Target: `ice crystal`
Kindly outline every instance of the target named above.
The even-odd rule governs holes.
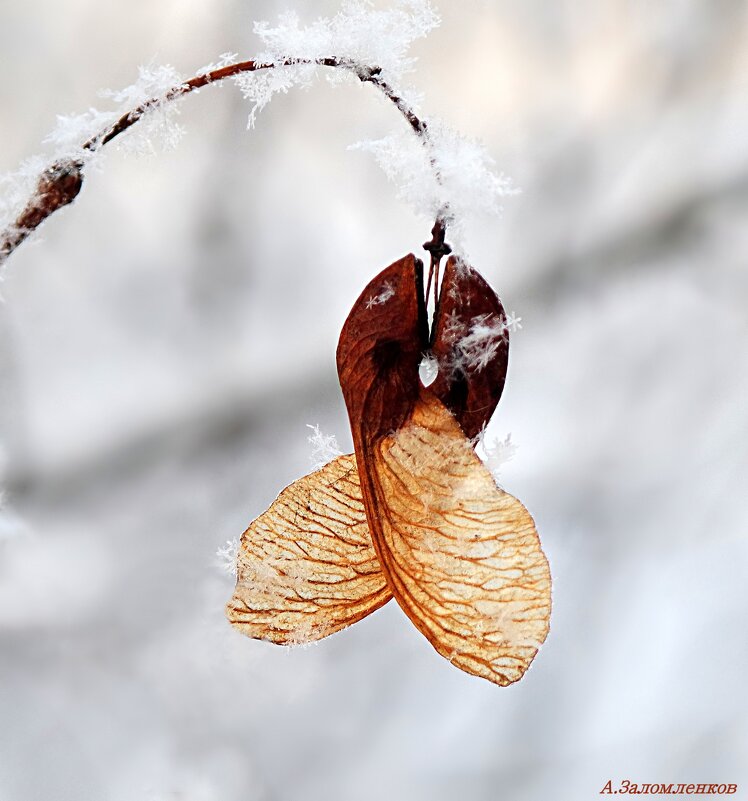
[[[24,160],[15,172],[0,175],[0,230],[11,228],[35,190],[40,175],[49,164],[48,160],[40,156],[35,156]]]
[[[370,309],[374,307],[385,303],[395,295],[395,290],[389,282],[385,282],[378,293],[370,297],[366,303],[366,308]]]
[[[484,428],[476,438],[476,451],[498,484],[504,466],[516,455],[517,447],[513,440],[510,432],[503,440],[496,438],[488,438]]]
[[[325,59],[334,58],[349,69],[348,75],[355,76],[362,69],[378,67],[384,80],[398,88],[404,74],[412,70],[415,60],[407,54],[412,42],[426,35],[439,24],[439,17],[427,0],[400,0],[388,9],[378,9],[368,0],[346,0],[337,14],[328,18],[320,18],[304,26],[296,12],[282,13],[274,25],[266,21],[255,22],[254,29],[265,49],[257,55],[256,62],[272,65],[273,69],[237,75],[233,79],[246,99],[252,103],[247,127],[254,127],[258,115],[276,94],[286,93],[292,88],[309,86],[317,74],[317,63]],[[325,70],[325,75],[333,86],[345,80],[344,70]],[[406,89],[399,90],[401,95],[412,97]]]
[[[323,433],[318,425],[308,425],[307,426],[312,432],[307,439],[312,448],[311,459],[315,470],[323,467],[343,453],[339,448],[335,435],[327,435]]]
[[[216,560],[220,569],[226,573],[235,577],[237,574],[237,558],[239,547],[238,539],[226,540],[225,545],[219,547],[216,552]]]
[[[99,95],[112,102],[113,107],[103,111],[92,107],[80,114],[61,114],[56,116],[56,127],[42,140],[52,151],[47,156],[34,156],[23,162],[15,172],[0,175],[0,230],[10,229],[34,193],[40,176],[50,165],[60,161],[69,160],[91,167],[100,157],[95,148],[84,148],[83,144],[90,140],[95,142],[123,115],[144,104],[149,104],[142,119],[117,141],[127,150],[139,153],[153,153],[159,148],[170,149],[176,146],[185,131],[174,119],[179,113],[179,100],[164,101],[170,89],[180,85],[183,80],[173,68],[167,65],[162,66],[150,65],[139,67],[137,80],[130,86],[117,91],[103,90]]]
[[[141,153],[156,152],[158,143],[165,149],[172,149],[182,137],[184,130],[173,120],[179,113],[179,103],[174,101],[164,102],[165,97],[170,90],[182,83],[183,77],[170,65],[156,65],[152,63],[138,68],[138,79],[131,85],[119,90],[104,89],[99,92],[99,96],[113,102],[114,108],[104,111],[92,108],[82,114],[58,115],[56,128],[45,138],[44,143],[54,146],[56,158],[64,157],[87,161],[92,155],[90,150],[81,151],[81,144],[102,134],[123,115],[144,104],[149,104],[145,117],[126,134],[126,138],[121,141],[128,150]]]
[[[508,329],[507,323],[502,319],[489,315],[482,315],[474,319],[467,333],[459,339],[457,348],[458,354],[458,367],[462,370],[470,369],[479,372],[492,362],[500,348],[506,340]]]
[[[274,27],[264,21],[255,23],[254,29],[266,49],[258,56],[261,61],[276,64],[290,58],[311,61],[331,56],[359,65],[378,66],[388,81],[399,82],[403,75],[412,69],[416,60],[408,55],[409,48],[414,41],[425,36],[440,23],[439,16],[427,0],[398,0],[390,8],[378,9],[368,0],[344,0],[340,12],[329,18],[321,18],[304,27],[295,11],[282,14]]]
[[[463,374],[469,371],[480,372],[489,365],[506,342],[509,330],[514,331],[521,327],[520,322],[521,318],[516,318],[513,314],[506,318],[491,314],[484,314],[475,317],[468,323],[453,312],[446,320],[443,337],[452,345],[449,357],[443,360],[439,367],[448,371],[453,375]]]
[[[429,120],[428,147],[407,129],[380,139],[356,143],[351,148],[371,152],[387,176],[397,187],[398,196],[413,207],[415,211],[432,220],[446,208],[451,217],[451,238],[459,245],[463,221],[481,214],[494,214],[501,211],[503,197],[517,192],[508,178],[496,171],[495,162],[478,141],[461,135],[439,120]]]
[[[257,22],[254,29],[263,46],[255,61],[273,68],[235,75],[233,79],[250,103],[249,126],[254,126],[257,116],[276,94],[288,92],[292,87],[306,87],[321,71],[331,83],[366,76],[374,66],[393,93],[414,110],[419,98],[402,80],[413,68],[416,59],[409,53],[411,45],[439,25],[440,18],[428,0],[394,0],[389,7],[379,8],[370,0],[344,0],[339,12],[304,24],[296,12],[283,13],[274,24]],[[400,197],[430,219],[449,211],[451,243],[461,249],[461,224],[478,212],[500,210],[501,197],[513,191],[509,180],[496,171],[492,160],[478,142],[464,138],[439,121],[429,120],[427,136],[417,136],[404,125],[398,134],[353,146],[372,152],[390,179],[396,182]],[[40,173],[51,164],[66,158],[89,166],[98,155],[96,147],[82,148],[83,142],[96,143],[119,118],[138,108],[144,116],[116,141],[118,147],[144,155],[175,147],[185,132],[177,121],[181,97],[171,92],[185,81],[172,66],[150,64],[139,68],[137,81],[124,89],[99,93],[112,105],[106,111],[92,108],[81,114],[59,114],[55,129],[44,141],[54,152],[46,158],[27,161],[16,173],[1,177],[0,228],[9,229],[33,193]],[[202,67],[200,76],[237,62],[237,53],[225,53],[214,63]],[[341,69],[329,69],[317,65],[322,59],[334,58]]]
[[[277,93],[286,94],[292,87],[308,85],[314,75],[315,67],[308,65],[295,65],[293,66],[279,66],[273,69],[250,73],[243,73],[236,76],[232,79],[240,90],[245,99],[249,100],[252,104],[248,120],[248,128],[254,128],[258,115]]]
[[[239,57],[239,53],[227,52],[220,55],[217,61],[205,65],[198,70],[196,74],[199,75],[206,75],[215,71],[237,63]]]

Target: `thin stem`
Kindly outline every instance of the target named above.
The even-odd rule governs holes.
[[[241,74],[283,66],[304,65],[316,65],[349,70],[355,74],[362,83],[371,83],[396,107],[426,148],[431,148],[428,126],[390,85],[380,77],[381,67],[364,65],[333,57],[312,60],[288,59],[278,64],[257,62],[252,60],[236,63],[201,74],[171,88],[163,96],[151,98],[125,114],[113,124],[85,142],[80,148],[93,154],[134,125],[150,111],[164,103],[170,102],[201,88]],[[82,188],[84,176],[84,161],[71,159],[54,163],[40,176],[36,190],[15,222],[0,234],[0,266],[25,241],[32,232],[57,210],[73,202]],[[449,214],[446,208],[439,212],[434,228],[445,230]],[[431,154],[430,161],[440,184],[441,178],[434,158]]]
[[[430,252],[430,265],[425,296],[427,304],[433,281],[434,297],[434,309],[438,303],[439,287],[439,276],[441,259],[452,252],[452,248],[445,242],[446,230],[446,217],[443,211],[437,219],[432,229],[432,240],[423,244],[423,248]]]

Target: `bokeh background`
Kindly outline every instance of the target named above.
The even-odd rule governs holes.
[[[461,673],[436,654],[393,603],[327,642],[290,651],[242,638],[222,618],[233,581],[216,566],[215,551],[268,505],[283,486],[310,470],[306,423],[316,423],[351,448],[333,360],[339,328],[368,278],[427,239],[430,224],[410,213],[369,156],[345,148],[398,128],[397,115],[370,87],[318,85],[274,99],[252,132],[245,131],[248,106],[233,87],[213,88],[184,103],[181,121],[189,132],[177,150],[144,159],[113,150],[72,208],[60,213],[7,264],[0,308],[0,423],[6,508],[0,520],[0,800],[5,801],[321,801],[331,799],[574,801],[596,798],[606,782],[738,782],[737,798],[748,798],[748,15],[745,0],[440,0],[443,25],[413,49],[420,59],[413,83],[427,95],[423,108],[482,141],[523,192],[507,200],[502,218],[471,221],[467,242],[471,258],[523,321],[514,339],[508,385],[490,431],[520,446],[503,479],[535,516],[555,580],[552,633],[524,680],[506,690]],[[103,104],[96,91],[131,84],[139,64],[167,62],[187,75],[225,51],[253,54],[252,19],[275,17],[291,0],[129,0],[125,2],[0,0],[0,172],[37,152],[56,115]],[[308,18],[333,11],[335,2],[296,4]]]

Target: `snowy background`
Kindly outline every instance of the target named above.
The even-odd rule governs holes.
[[[171,152],[139,159],[113,150],[73,207],[58,215],[7,264],[0,308],[0,435],[6,508],[0,519],[0,801],[305,801],[394,799],[407,801],[592,800],[607,782],[737,782],[748,799],[748,189],[748,5],[742,0],[466,0],[441,0],[443,25],[413,48],[420,60],[412,81],[425,95],[424,109],[482,141],[523,194],[506,199],[503,217],[472,220],[465,239],[472,259],[524,323],[513,339],[508,387],[490,429],[520,447],[503,480],[534,514],[555,578],[551,636],[523,681],[505,690],[458,671],[436,654],[393,603],[327,642],[291,651],[242,638],[222,618],[233,581],[216,566],[215,549],[234,537],[291,481],[310,470],[307,423],[316,423],[351,448],[333,360],[339,329],[357,293],[376,272],[425,241],[431,224],[411,214],[368,154],[346,150],[349,144],[397,129],[397,115],[371,87],[317,85],[276,98],[247,133],[249,106],[234,87],[208,89],[181,106],[186,138]],[[97,90],[129,85],[141,63],[170,63],[186,75],[229,50],[248,58],[259,48],[250,22],[283,11],[285,0],[0,1],[0,173],[38,151],[56,116],[102,103]],[[335,11],[327,1],[296,5],[306,15]]]

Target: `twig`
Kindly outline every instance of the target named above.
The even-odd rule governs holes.
[[[316,65],[349,70],[355,74],[362,83],[371,83],[393,103],[426,148],[431,148],[428,126],[393,88],[381,78],[381,67],[364,65],[333,57],[313,60],[288,59],[278,64],[258,62],[251,60],[225,66],[196,76],[170,89],[163,96],[151,98],[122,116],[115,123],[82,144],[82,150],[94,153],[133,126],[153,109],[206,86],[242,74],[281,66]],[[56,211],[73,202],[82,188],[84,177],[84,161],[71,159],[56,162],[44,171],[39,179],[36,190],[15,222],[0,234],[0,266],[26,240],[31,233]],[[442,247],[449,212],[445,209],[439,213],[434,228],[440,230]],[[442,181],[432,154],[430,161],[436,172],[437,180]],[[431,273],[434,268],[433,253]]]

